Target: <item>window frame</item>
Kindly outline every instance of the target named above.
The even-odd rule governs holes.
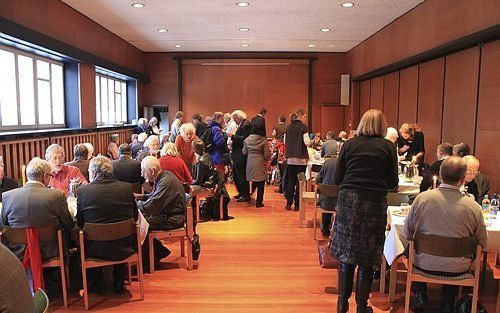
[[[17,125],[2,126],[2,116],[0,110],[0,131],[11,131],[59,129],[66,127],[66,107],[65,90],[64,88],[65,82],[64,63],[60,61],[42,56],[20,49],[16,48],[0,43],[0,49],[14,54],[15,77],[17,109]],[[61,66],[62,72],[62,84],[63,109],[64,123],[39,124],[38,82],[40,80],[49,82],[50,102],[50,110],[51,122],[54,122],[53,101],[53,89],[52,64]],[[33,95],[35,115],[35,123],[32,125],[22,125],[21,114],[21,109],[19,61],[18,58],[19,55],[32,59],[33,69]],[[49,80],[38,77],[37,66],[37,61],[39,60],[48,63],[49,69]]]
[[[108,75],[96,70],[95,77],[96,88],[96,126],[111,126],[117,124],[127,124],[129,115],[128,108],[128,99],[127,80],[118,78]],[[107,79],[106,84],[106,105],[108,120],[109,120],[109,104],[110,97],[109,90],[110,92],[109,80],[113,80],[113,90],[112,92],[113,96],[114,116],[116,117],[117,112],[116,107],[116,96],[119,95],[121,99],[126,101],[121,103],[120,115],[122,120],[109,122],[109,121],[103,121],[103,103],[102,94],[103,96],[102,87],[102,78]],[[116,92],[116,82],[120,82],[120,92]],[[97,117],[98,112],[101,116]],[[125,115],[125,119],[123,120],[123,115]],[[99,106],[99,110],[97,110],[98,104]],[[100,97],[98,102],[97,97]]]

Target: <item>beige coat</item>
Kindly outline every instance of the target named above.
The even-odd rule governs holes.
[[[244,145],[242,151],[242,153],[248,156],[247,159],[246,173],[248,181],[259,182],[265,181],[267,176],[266,161],[270,161],[270,155],[271,155],[267,139],[261,135],[252,134],[244,140]]]

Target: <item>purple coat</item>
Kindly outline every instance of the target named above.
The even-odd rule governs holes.
[[[229,154],[227,143],[228,138],[226,133],[222,129],[221,125],[213,121],[208,124],[211,126],[211,132],[212,140],[214,148],[209,154],[214,165],[215,164],[228,164],[230,159]]]

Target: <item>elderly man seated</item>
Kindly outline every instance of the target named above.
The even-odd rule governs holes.
[[[53,168],[53,172],[49,182],[50,187],[62,191],[66,196],[69,191],[69,186],[71,181],[76,181],[83,184],[87,184],[87,181],[81,172],[77,167],[65,165],[64,163],[65,159],[65,154],[64,150],[60,145],[56,144],[51,144],[46,150],[45,157],[47,161],[51,164]]]
[[[4,166],[3,159],[0,155],[0,191],[2,195],[5,192],[19,187],[18,183],[9,177],[5,176],[4,173]]]
[[[47,188],[48,183],[51,178],[53,170],[51,165],[46,161],[39,158],[34,158],[29,163],[26,170],[28,180],[25,186],[3,193],[3,207],[1,211],[1,225],[12,227],[21,228],[33,227],[35,228],[53,225],[68,232],[73,229],[75,222],[69,211],[65,195],[61,191]],[[48,259],[58,255],[58,247],[57,240],[41,245],[42,259]],[[50,292],[57,293],[55,289],[60,280],[50,275],[56,271],[49,271],[44,273],[46,285]],[[24,257],[25,249],[26,245],[17,245],[5,243],[21,261]]]
[[[417,233],[453,238],[464,238],[473,237],[480,246],[485,247],[487,235],[480,206],[468,196],[462,194],[459,189],[465,182],[467,167],[466,161],[458,157],[451,157],[444,160],[440,168],[440,175],[443,182],[439,187],[422,193],[417,196],[412,205],[405,223],[404,234],[407,239],[412,240]],[[442,257],[416,252],[414,265],[423,271],[442,276],[459,276],[469,271],[471,259],[462,257]],[[412,288],[415,298],[412,304],[412,311],[422,310],[428,302],[425,283],[414,282]],[[442,290],[443,297],[440,312],[453,312],[454,306],[454,301],[458,291],[458,286],[443,285]]]
[[[325,155],[325,161],[316,179],[316,183],[318,184],[335,185],[335,178],[334,180],[337,164],[337,141],[331,140],[336,144],[331,146],[328,150],[328,154]],[[336,204],[337,202],[337,198],[326,197],[320,194],[319,199],[319,203],[322,209],[330,211],[335,211]],[[326,238],[330,236],[330,229],[332,217],[332,214],[324,213],[322,215],[322,230],[321,228],[322,235]],[[324,147],[330,141],[328,141],[322,146]]]
[[[453,145],[447,142],[443,142],[437,146],[436,154],[437,160],[432,164],[428,170],[424,170],[422,174],[423,178],[420,187],[421,192],[425,191],[432,187],[433,181],[433,176],[439,176],[440,167],[443,161],[451,156],[452,156]]]
[[[146,147],[141,151],[139,152],[136,159],[140,162],[147,156],[153,156],[157,158],[161,157],[160,156],[160,141],[159,137],[155,135],[152,135],[148,137],[144,143],[144,147]]]
[[[132,143],[130,145],[132,153],[132,158],[135,159],[136,159],[139,152],[144,149],[144,143],[148,137],[149,136],[145,133],[139,133],[141,134],[137,135],[137,138],[136,142],[132,141]]]
[[[154,187],[150,195],[136,195],[136,198],[141,199],[137,203],[138,207],[144,215],[152,230],[170,230],[183,227],[185,222],[186,204],[186,196],[182,185],[175,175],[170,172],[162,170],[159,160],[152,156],[146,156],[141,163],[142,174],[147,181],[153,183]],[[154,244],[156,263],[170,254],[170,251],[155,239]],[[143,259],[148,259],[148,247],[144,247],[143,252]],[[145,261],[144,264],[146,269],[149,262]]]
[[[490,184],[488,179],[486,176],[479,172],[480,162],[475,156],[467,155],[462,158],[466,161],[467,167],[467,172],[465,178],[465,187],[467,187],[467,193],[473,195],[476,201],[481,205],[484,196],[489,194],[490,188]]]
[[[113,223],[127,220],[133,218],[137,220],[138,215],[136,202],[129,183],[119,181],[112,178],[113,174],[113,169],[111,161],[107,157],[101,156],[97,156],[92,159],[89,165],[90,183],[77,189],[77,225],[81,228],[87,223]],[[86,245],[86,252],[87,256],[116,261],[123,260],[135,252],[133,248],[136,240],[132,237],[111,241],[98,241],[100,242],[89,241]],[[113,287],[116,292],[122,292],[126,270],[126,264],[114,265],[113,273],[114,277]],[[104,290],[102,271],[99,267],[99,269],[93,269],[88,272],[91,283],[91,288],[95,291],[100,292]]]
[[[339,144],[335,139],[334,137],[335,135],[333,131],[328,131],[326,134],[326,141],[322,144],[321,149],[321,154],[320,152],[321,157],[324,157],[328,155],[330,156],[334,155],[334,150],[336,155],[337,149],[339,145]]]

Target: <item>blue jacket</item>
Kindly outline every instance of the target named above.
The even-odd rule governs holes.
[[[209,154],[213,163],[216,164],[225,164],[229,163],[230,158],[229,157],[229,151],[227,145],[227,140],[228,138],[226,133],[222,129],[221,125],[213,121],[208,124],[211,126],[211,131],[212,141],[215,148]]]

